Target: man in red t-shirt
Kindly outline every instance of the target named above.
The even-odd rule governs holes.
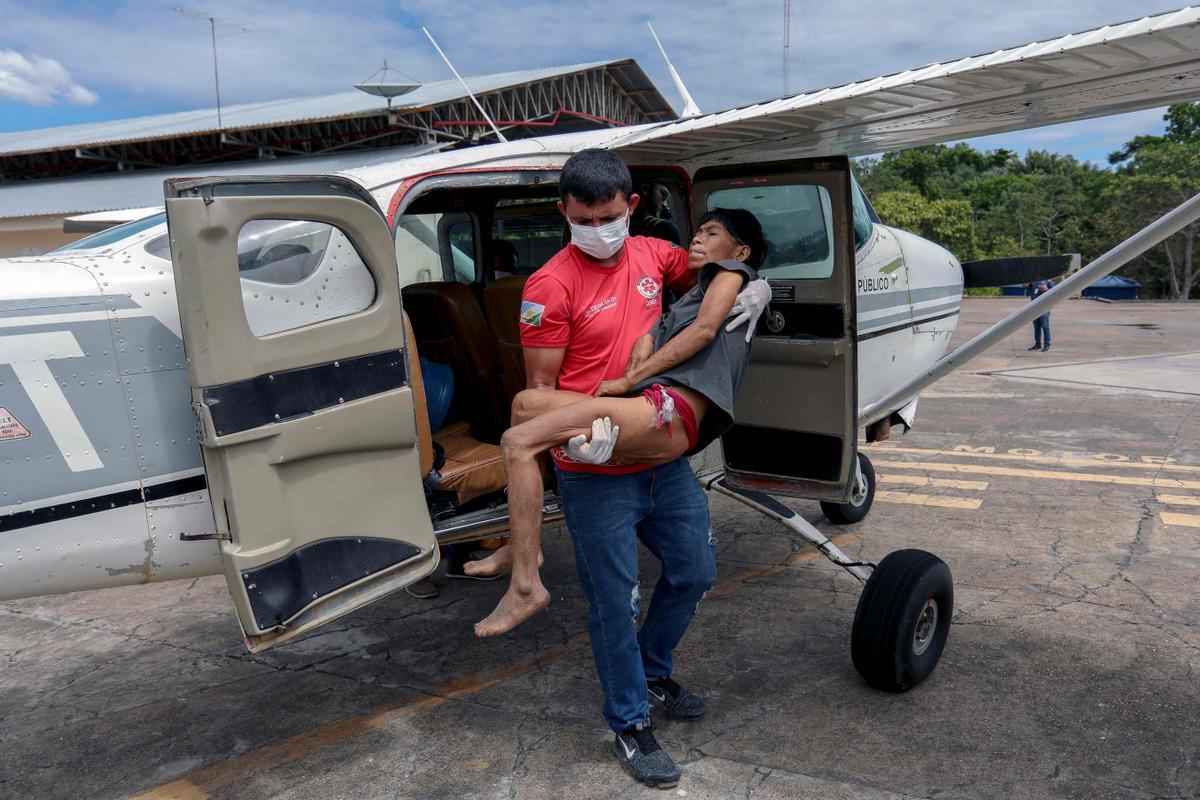
[[[566,246],[528,280],[523,293],[520,328],[531,388],[549,387],[592,395],[603,381],[623,377],[635,341],[655,324],[661,315],[664,287],[683,293],[693,285],[696,276],[688,267],[688,251],[664,240],[630,236],[617,253],[603,261],[590,257],[576,246]],[[609,474],[640,471],[644,466],[591,465],[571,458],[561,446],[550,451],[556,466],[564,470]]]
[[[652,697],[673,718],[696,718],[704,713],[703,700],[671,679],[673,653],[716,575],[715,551],[706,498],[685,457],[660,466],[589,464],[576,448],[552,450],[560,494],[575,549],[577,569],[589,606],[589,626],[595,664],[605,696],[604,716],[616,734],[614,753],[636,779],[653,786],[673,786],[680,776],[673,762],[656,742],[650,728],[649,701]],[[664,240],[628,236],[630,215],[638,203],[627,166],[611,150],[583,150],[568,159],[561,172],[559,206],[571,229],[571,243],[527,280],[519,318],[528,386],[594,394],[602,381],[623,377],[635,340],[648,331],[661,315],[664,289],[687,290],[694,281],[686,250]],[[639,630],[638,538],[661,560],[662,570],[645,620]],[[746,294],[751,330],[763,305],[755,306]]]

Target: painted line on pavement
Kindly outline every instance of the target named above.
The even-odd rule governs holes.
[[[494,670],[487,670],[452,679],[433,688],[428,693],[410,692],[394,700],[377,706],[365,713],[348,716],[289,737],[276,744],[265,746],[198,769],[180,778],[133,796],[128,800],[207,800],[212,792],[255,776],[279,766],[301,760],[321,749],[339,744],[349,739],[441,705],[452,699],[472,695],[522,675],[534,672],[572,653],[587,649],[590,641],[586,630],[561,643],[547,648],[532,656],[520,659]],[[822,554],[813,548],[791,554],[785,561],[761,565],[744,571],[724,581],[708,594],[708,600],[730,594],[754,579],[821,558]],[[841,549],[863,537],[854,534],[844,533],[829,538]]]
[[[912,448],[884,444],[866,446],[861,449],[874,460],[874,455],[889,452],[940,457],[963,457],[1076,467],[1122,468],[1178,471],[1200,473],[1200,466],[1174,463],[1167,463],[1167,458],[1144,456],[1139,459],[1121,454],[1097,453],[1092,456],[1044,455],[1037,451],[1027,453],[1015,452],[994,452],[994,447],[964,445],[951,449],[932,449]]]
[[[892,468],[993,475],[1000,476],[1124,485],[1143,486],[1178,489],[1200,489],[1200,481],[1191,481],[1168,478],[1158,478],[1090,473],[1078,473],[984,465],[943,463],[939,462],[896,461],[881,459],[871,459],[875,465]]]
[[[1171,505],[1200,506],[1200,496],[1158,494],[1156,497],[1157,502],[1162,504]]]
[[[876,479],[878,483],[902,484],[916,486],[929,486],[970,490],[986,490],[989,484],[985,481],[932,478],[922,476],[897,475],[889,474],[885,475],[877,475]]]
[[[875,500],[879,502],[961,509],[976,510],[981,507],[982,500],[977,498],[963,498],[931,496],[926,494],[877,490],[875,494]]]
[[[1164,525],[1182,526],[1200,528],[1200,516],[1170,512],[1160,512],[1160,519]]]

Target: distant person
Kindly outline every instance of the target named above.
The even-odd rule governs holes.
[[[1050,320],[1050,311],[1034,319],[1033,324],[1035,340],[1035,344],[1028,349],[1029,351],[1040,350],[1044,352],[1049,350],[1051,343]],[[1043,280],[1030,284],[1026,284],[1026,290],[1033,301],[1054,287],[1053,280]]]
[[[516,247],[512,242],[505,240],[493,240],[492,247],[493,275],[496,280],[506,277],[510,277],[517,274],[519,270],[518,261],[518,252]]]

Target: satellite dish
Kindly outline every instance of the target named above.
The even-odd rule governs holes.
[[[389,99],[409,93],[423,85],[419,83],[400,83],[396,82],[390,83],[365,83],[354,84],[354,88],[369,94],[383,97]]]
[[[354,84],[354,88],[369,94],[386,98],[390,107],[392,98],[410,93],[423,85],[401,72],[390,67],[385,57],[382,68],[360,83]],[[405,80],[388,79],[388,72],[394,73]]]

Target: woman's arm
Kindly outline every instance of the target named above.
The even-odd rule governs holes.
[[[713,278],[706,291],[695,321],[661,348],[632,369],[621,379],[603,382],[596,392],[597,396],[614,396],[626,394],[630,388],[646,378],[659,374],[686,361],[714,340],[730,311],[746,277],[742,273],[721,269]]]

